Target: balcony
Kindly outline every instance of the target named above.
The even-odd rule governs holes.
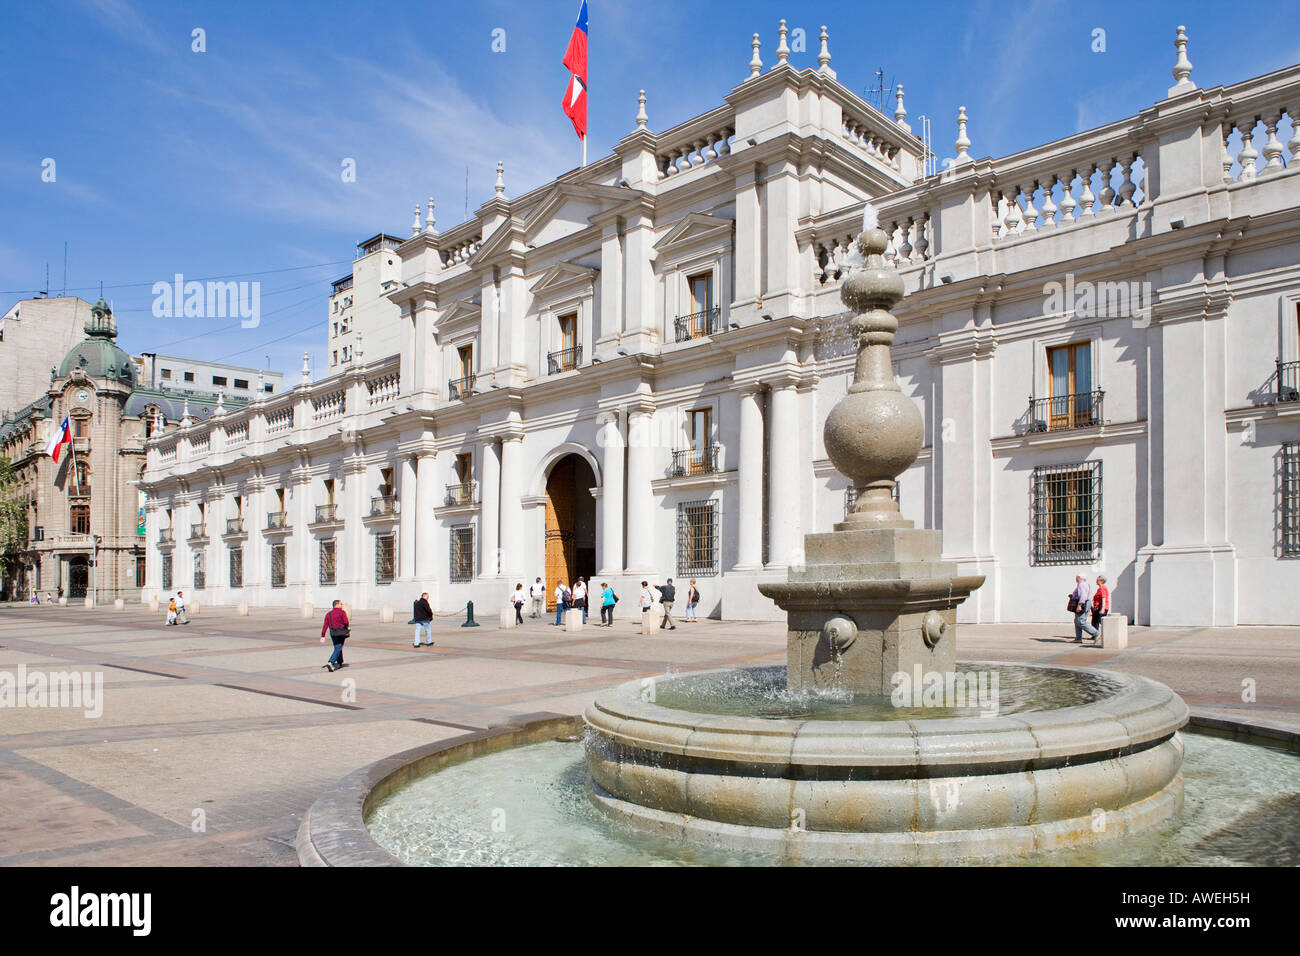
[[[1276,363],[1277,369],[1277,399],[1278,403],[1300,401],[1300,361],[1286,362],[1279,361]]]
[[[226,535],[240,534],[244,533],[244,524],[242,516],[229,518],[226,521]]]
[[[676,317],[674,322],[676,342],[682,342],[701,337],[713,335],[722,331],[721,320],[721,308],[714,308]]]
[[[288,518],[287,511],[279,511],[267,513],[267,530],[274,531],[278,531],[289,530],[290,526],[288,522]]]
[[[323,524],[337,522],[337,505],[332,504],[321,505],[315,506],[314,517],[314,524]]]
[[[580,366],[582,358],[582,348],[580,345],[551,352],[547,355],[548,367],[548,374],[557,374],[562,372],[576,369]]]
[[[158,541],[159,545],[167,545],[174,544],[173,531],[171,528],[164,528],[159,530]]]
[[[448,485],[446,489],[445,504],[449,506],[461,506],[474,504],[477,499],[477,482],[469,480]]]
[[[393,495],[384,495],[371,498],[370,516],[391,516],[397,514],[397,498]]]
[[[669,473],[670,477],[680,477],[711,474],[719,472],[718,461],[718,445],[713,445],[702,449],[692,448],[674,451],[672,457],[672,462]]]
[[[1028,411],[1029,431],[1034,432],[1056,431],[1083,428],[1102,424],[1103,390],[1062,395],[1039,399],[1030,398]]]
[[[198,540],[207,538],[206,525],[201,523],[199,524],[192,524],[191,529],[190,540]]]
[[[454,401],[458,400],[462,401],[468,398],[473,392],[477,376],[470,374],[457,379],[450,380],[448,384],[448,399]]]
[[[87,498],[91,496],[91,486],[88,484],[73,484],[68,487],[68,496],[71,498]]]

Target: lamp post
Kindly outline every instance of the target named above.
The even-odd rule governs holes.
[[[97,556],[98,546],[102,539],[100,535],[95,534],[91,536],[93,540],[92,551],[92,607],[97,606],[97,581],[98,571]]]

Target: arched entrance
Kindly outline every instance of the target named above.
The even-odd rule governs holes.
[[[596,506],[590,490],[598,484],[591,466],[580,454],[569,454],[558,460],[553,466],[547,478],[545,516],[545,566],[548,608],[555,610],[554,589],[558,579],[570,584],[581,575],[589,582],[596,571]]]
[[[67,592],[67,596],[72,599],[83,598],[87,596],[89,584],[89,559],[84,556],[75,556],[68,559],[69,586]]]

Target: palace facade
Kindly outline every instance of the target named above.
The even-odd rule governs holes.
[[[389,320],[397,353],[376,354],[377,332],[316,380],[147,441],[147,578],[143,596],[180,587],[213,604],[404,606],[425,590],[444,613],[473,603],[493,616],[517,583],[581,576],[613,583],[630,615],[640,581],[698,581],[705,615],[772,620],[780,614],[755,588],[801,561],[802,536],[840,521],[854,492],[829,464],[820,436],[827,411],[847,389],[853,357],[838,289],[868,202],[891,239],[888,256],[906,284],[894,354],[899,383],[924,411],[926,447],[897,485],[903,517],[944,531],[945,558],[988,580],[959,610],[964,621],[1062,621],[1075,573],[1109,578],[1114,610],[1146,625],[1294,624],[1290,595],[1300,581],[1300,133],[1300,66],[1211,90],[1193,84],[1180,30],[1173,88],[1138,115],[999,159],[973,157],[963,108],[951,166],[931,176],[901,99],[891,120],[837,81],[824,40],[818,68],[795,69],[782,51],[765,71],[756,45],[749,75],[712,110],[658,134],[650,130],[643,97],[633,130],[606,156],[515,199],[503,182],[470,220],[441,233],[418,216],[410,238],[365,252],[397,257],[401,282],[370,282],[384,302],[348,306]]]

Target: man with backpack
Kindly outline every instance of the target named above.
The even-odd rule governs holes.
[[[672,583],[672,579],[668,578],[664,585],[657,586],[660,596],[660,602],[664,611],[664,615],[660,625],[660,629],[675,629],[676,626],[671,617],[671,611],[675,598],[675,589]]]

